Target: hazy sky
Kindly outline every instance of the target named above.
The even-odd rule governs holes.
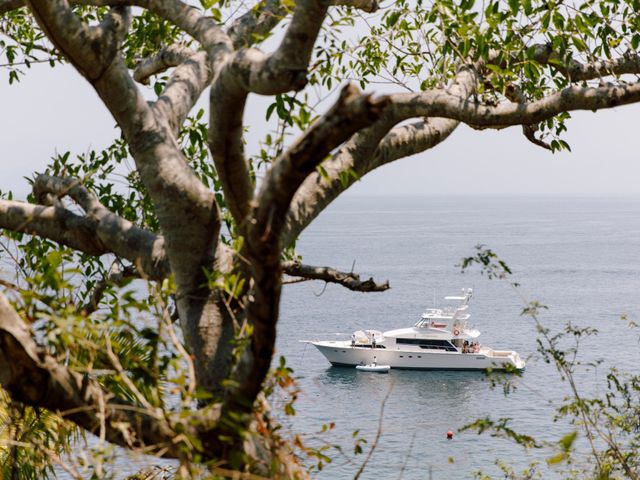
[[[348,194],[361,195],[478,194],[625,195],[640,195],[640,164],[638,157],[640,138],[637,128],[640,109],[640,104],[593,113],[587,112],[575,113],[565,139],[571,144],[573,151],[554,155],[526,141],[518,127],[500,131],[474,131],[462,125],[447,141],[436,148],[415,156],[395,162],[369,174],[350,190]],[[3,108],[0,117],[0,142],[4,156],[0,169],[0,190],[14,190],[18,198],[24,198],[28,187],[22,177],[43,169],[47,161],[56,151],[80,153],[107,145],[115,135],[114,121],[88,83],[69,67],[51,69],[47,66],[37,66],[17,85],[0,85],[0,100]],[[264,107],[272,100],[251,96],[244,120],[258,132],[264,123]],[[206,107],[207,92],[202,103]]]

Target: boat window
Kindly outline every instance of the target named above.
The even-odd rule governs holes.
[[[449,351],[458,351],[456,347],[446,340],[426,339],[411,339],[397,338],[396,341],[398,344],[402,344],[417,345],[421,348],[425,349],[429,349]]]

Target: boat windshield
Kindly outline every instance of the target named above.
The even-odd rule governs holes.
[[[448,323],[446,319],[438,318],[424,317],[424,316],[416,322],[414,326],[417,328],[437,328],[442,329],[447,327]]]
[[[425,327],[427,327],[429,322],[426,319],[422,318],[416,322],[414,326],[418,328]]]

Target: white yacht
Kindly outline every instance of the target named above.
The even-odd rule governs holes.
[[[461,296],[447,296],[445,300],[460,302],[456,307],[438,308],[427,309],[413,327],[397,329],[384,332],[373,330],[360,330],[353,333],[351,340],[341,341],[306,341],[313,345],[335,366],[354,366],[378,363],[401,369],[450,369],[454,370],[513,369],[521,370],[525,369],[525,362],[517,352],[508,350],[495,350],[477,342],[480,332],[469,325],[468,303],[472,296],[472,289],[463,289]]]

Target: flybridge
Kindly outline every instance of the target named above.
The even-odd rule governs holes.
[[[463,296],[446,296],[444,300],[459,301],[460,303],[457,307],[431,308],[427,309],[422,315],[420,320],[415,325],[415,327],[422,328],[432,328],[441,329],[449,327],[449,330],[458,330],[460,333],[466,329],[466,322],[471,316],[466,312],[468,309],[468,303],[472,296],[473,290],[470,288],[463,290]]]

